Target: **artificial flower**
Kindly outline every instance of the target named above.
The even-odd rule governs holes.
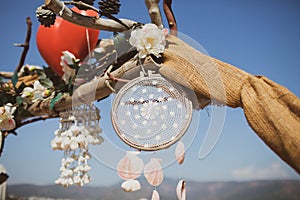
[[[145,58],[147,55],[152,54],[156,56],[156,57],[160,57],[160,53],[164,52],[166,42],[165,37],[164,31],[159,29],[155,24],[149,23],[150,24],[146,24],[141,28],[134,30],[131,32],[131,36],[129,40],[129,42],[132,46],[136,47],[138,52],[138,56],[141,58]]]
[[[48,89],[41,85],[41,84],[38,80],[34,82],[33,87],[26,87],[23,89],[21,97],[25,99],[25,101],[30,102],[35,102],[36,100],[45,98],[51,95],[51,90]]]
[[[0,107],[0,130],[4,129],[7,130],[11,130],[15,128],[16,126],[15,120],[13,119],[14,117],[13,113],[14,113],[16,109],[17,108],[11,105],[13,104],[9,103],[4,106],[5,107]]]
[[[39,66],[31,65],[25,64],[27,65],[22,66],[20,70],[21,75],[22,74],[25,73],[26,69],[27,70],[31,72],[35,71],[36,70],[42,70],[43,68]]]
[[[76,70],[71,68],[70,65],[73,65],[79,62],[79,59],[76,59],[75,55],[68,51],[62,51],[63,55],[61,56],[61,60],[60,65],[62,66],[62,70],[64,73],[62,78],[66,84],[68,84],[70,79],[71,78],[75,76]]]

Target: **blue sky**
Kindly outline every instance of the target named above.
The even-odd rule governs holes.
[[[180,31],[198,42],[211,56],[227,62],[255,75],[263,75],[288,88],[299,97],[300,93],[299,67],[300,59],[300,2],[296,0],[269,0],[257,1],[236,0],[184,1],[174,0],[173,7]],[[203,159],[199,159],[198,153],[204,137],[212,119],[207,113],[212,113],[214,108],[210,107],[206,110],[194,113],[194,123],[182,140],[193,143],[188,149],[185,163],[180,168],[175,164],[169,165],[165,169],[166,176],[174,178],[180,177],[201,181],[224,181],[233,180],[240,181],[258,179],[299,179],[299,176],[262,142],[248,125],[241,109],[221,108],[226,110],[225,122],[219,140],[211,153]],[[18,130],[18,136],[11,135],[7,139],[3,155],[0,159],[0,163],[6,167],[10,176],[9,184],[21,183],[50,184],[58,177],[60,161],[62,153],[57,151],[52,151],[50,145],[54,130],[58,129],[58,122],[56,118],[23,127]],[[1,1],[0,6],[1,27],[0,47],[2,52],[0,56],[1,60],[0,67],[1,71],[12,71],[17,66],[22,49],[11,46],[15,43],[23,43],[26,31],[25,17],[30,16],[33,22],[33,32],[30,49],[25,63],[36,65],[46,65],[40,56],[35,43],[35,34],[39,25],[35,17],[35,9],[42,4],[43,0],[33,0],[31,1],[16,1],[12,3],[8,1]],[[92,159],[91,164],[93,169],[91,173],[93,180],[90,185],[102,185],[120,181],[113,167],[125,153],[115,146],[124,146],[117,138],[111,126],[110,117],[110,110],[111,98],[96,105],[100,108],[102,118],[100,124],[104,131],[105,143],[97,148],[93,148],[92,153],[100,160]],[[128,1],[122,0],[121,12],[118,17],[128,18],[145,23],[150,21],[143,1]],[[161,154],[167,159],[172,153],[172,149]],[[101,32],[101,38],[110,37],[109,33]]]

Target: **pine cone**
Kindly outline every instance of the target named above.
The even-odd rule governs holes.
[[[105,16],[105,15],[109,15],[118,14],[120,11],[120,7],[121,5],[119,0],[102,0],[98,3],[99,5],[100,13]]]
[[[80,1],[86,4],[90,5],[94,5],[94,0],[74,0],[75,2],[79,2]],[[79,5],[75,5],[78,9],[82,10],[86,10],[88,9],[84,6]]]
[[[50,10],[44,5],[43,5],[39,7],[38,7],[36,11],[36,17],[37,17],[39,22],[46,27],[51,27],[49,26],[54,25],[56,18],[56,14],[54,13]]]

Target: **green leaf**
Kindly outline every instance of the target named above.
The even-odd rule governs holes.
[[[63,92],[68,92],[68,86],[65,84],[62,84],[58,85],[55,89],[56,91]]]
[[[59,101],[62,96],[62,93],[58,93],[55,98],[52,99],[50,103],[50,109],[52,110],[54,107],[56,102]]]
[[[24,109],[22,106],[18,106],[17,110],[16,113],[17,111],[17,116],[22,116],[24,118],[33,117],[34,115],[30,112],[29,111]]]
[[[39,81],[43,87],[47,88],[48,89],[53,87],[53,83],[50,79],[46,78],[41,78],[43,79],[39,79]]]
[[[12,77],[11,78],[12,82],[14,86],[15,88],[18,81],[18,71],[15,71]]]
[[[61,84],[62,84],[62,80],[61,79],[58,75],[54,73],[52,69],[48,67],[43,67],[44,72],[48,78],[52,81],[55,86],[57,86]]]
[[[21,96],[17,96],[16,99],[17,104],[20,105],[22,104],[24,100]]]

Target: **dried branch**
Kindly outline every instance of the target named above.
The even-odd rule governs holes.
[[[44,121],[48,119],[60,117],[57,115],[43,115],[45,116],[41,116],[39,117],[33,118],[26,120],[25,120],[21,122],[16,124],[16,128],[12,131],[16,131],[19,128],[25,125],[26,125],[36,122],[40,121]]]
[[[123,25],[116,21],[109,19],[105,19],[97,17],[84,16],[73,11],[67,7],[66,7],[62,1],[58,0],[45,0],[45,5],[53,12],[60,15],[62,18],[72,23],[89,28],[90,28],[109,31],[114,32],[120,32],[128,30],[127,27],[132,27],[136,22],[131,20],[125,19],[118,19],[125,25]]]
[[[56,115],[60,112],[72,107],[73,106],[77,106],[86,103],[92,102],[96,100],[104,98],[110,95],[112,92],[108,86],[107,88],[106,81],[109,80],[113,86],[115,82],[108,77],[104,76],[96,78],[91,81],[80,86],[74,91],[72,97],[68,94],[64,94],[59,101],[56,102],[53,110],[50,110],[50,104],[51,100],[49,99],[35,102],[35,104],[31,105],[27,110],[36,116],[49,115]],[[115,71],[111,72],[111,76],[117,78],[123,78],[124,74],[134,69],[139,69],[134,60],[130,60]]]
[[[147,7],[152,23],[156,24],[158,27],[158,28],[162,29],[163,27],[162,19],[160,9],[158,3],[159,5],[160,0],[145,0],[145,3]]]
[[[65,4],[68,5],[81,6],[86,8],[87,9],[93,10],[94,11],[98,13],[99,13],[99,9],[98,9],[91,5],[85,3],[81,1],[64,1]]]
[[[11,78],[13,76],[13,72],[0,72],[0,76],[4,77],[5,78]]]
[[[22,67],[24,64],[28,50],[29,50],[29,46],[31,35],[32,30],[31,32],[32,23],[31,20],[28,16],[26,19],[27,29],[27,33],[26,37],[25,42],[24,44],[15,44],[15,46],[23,47],[24,48],[18,65],[16,69],[16,71],[19,71]]]
[[[168,24],[171,31],[170,31],[172,35],[173,35],[177,36],[177,32],[178,30],[176,21],[175,16],[172,9],[172,0],[164,0],[163,5],[164,12],[168,21]]]

